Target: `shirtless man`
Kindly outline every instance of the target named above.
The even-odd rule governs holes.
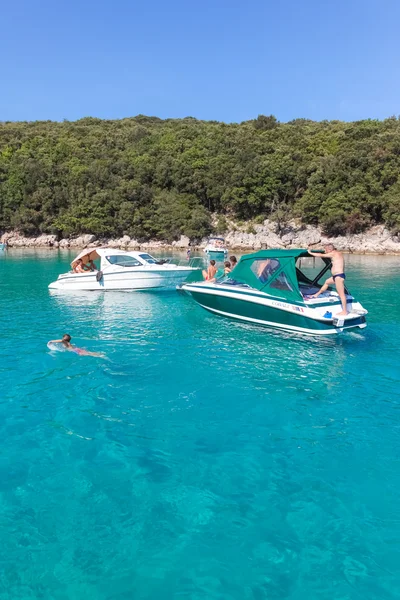
[[[86,350],[72,345],[71,342],[71,336],[68,334],[64,334],[62,338],[63,339],[51,340],[47,343],[60,343],[67,349],[65,350],[71,351],[79,355],[89,356],[104,357],[104,354],[100,353],[92,352]]]
[[[323,285],[317,293],[310,297],[315,298],[327,290],[330,285],[335,284],[338,293],[342,304],[342,311],[335,316],[346,316],[348,313],[344,282],[345,278],[344,267],[344,258],[341,252],[337,251],[334,245],[329,243],[323,245],[325,252],[323,256],[331,259],[332,263],[331,267],[332,277],[326,280]],[[308,253],[312,256],[317,256],[321,257],[321,253],[308,250]]]

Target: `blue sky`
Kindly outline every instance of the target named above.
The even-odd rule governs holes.
[[[282,0],[278,3],[267,0],[202,0],[93,1],[19,0],[2,4],[1,19],[0,120],[77,119],[86,116],[105,118],[120,118],[142,114],[176,118],[185,116],[234,122],[255,118],[259,114],[275,114],[281,122],[297,118],[354,120],[365,118],[381,118],[400,114],[400,2],[396,0]]]

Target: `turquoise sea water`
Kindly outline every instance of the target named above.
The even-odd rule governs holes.
[[[67,268],[68,253],[11,251],[0,259],[0,434],[1,438],[0,471],[0,596],[2,600],[215,600],[392,600],[400,598],[400,397],[399,393],[400,333],[400,259],[395,257],[348,257],[348,286],[370,312],[367,329],[332,339],[315,339],[273,332],[210,315],[180,293],[87,293],[51,297],[46,286]],[[48,351],[46,341],[70,332],[76,345],[107,352],[108,360]]]

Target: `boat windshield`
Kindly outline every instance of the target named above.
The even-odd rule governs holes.
[[[265,284],[274,278],[275,274],[281,267],[281,263],[278,259],[268,258],[256,260],[251,264],[251,269],[261,283]],[[283,271],[273,280],[269,287],[276,289],[293,291],[293,287],[289,282],[284,272]]]
[[[151,264],[160,264],[160,262],[149,254],[145,253],[146,254],[140,254],[139,256],[148,263]]]
[[[117,254],[115,255],[107,255],[106,258],[109,263],[113,265],[121,266],[122,267],[132,267],[141,266],[141,263],[135,258],[130,256]]]
[[[299,282],[310,283],[318,283],[319,279],[323,276],[327,269],[326,270],[327,265],[326,261],[327,259],[324,260],[320,257],[313,257],[303,257],[298,260],[296,266],[297,276]]]
[[[320,281],[329,269],[330,264],[330,260],[322,257],[313,257],[302,257],[297,260],[296,267],[296,273],[300,291],[303,295],[316,293],[321,286],[322,282]]]

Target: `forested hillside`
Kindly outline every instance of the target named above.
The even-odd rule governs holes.
[[[18,229],[25,234],[57,233],[63,236],[88,232],[98,235],[127,235],[143,241],[153,238],[172,240],[184,233],[194,239],[211,232],[211,212],[219,215],[218,229],[223,230],[226,215],[237,220],[253,220],[258,223],[267,218],[283,223],[293,217],[321,226],[327,234],[356,233],[375,223],[384,223],[393,231],[400,231],[400,121],[394,117],[383,121],[369,120],[350,123],[338,122],[314,122],[301,119],[282,124],[273,117],[260,116],[255,120],[237,124],[198,121],[192,118],[169,120],[140,116],[116,121],[85,118],[75,122],[0,122],[0,230]]]

